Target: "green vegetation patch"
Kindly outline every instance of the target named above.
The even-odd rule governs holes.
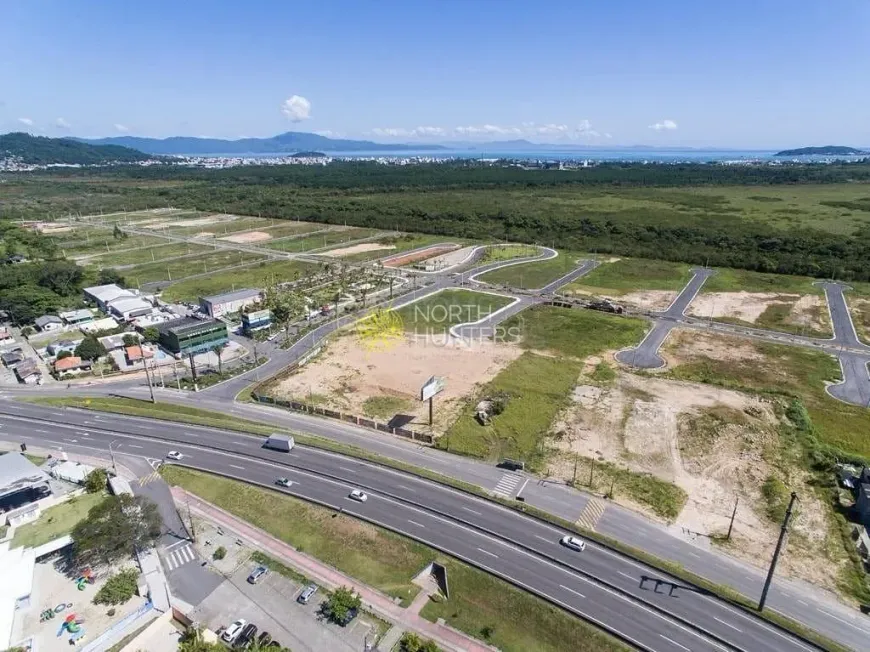
[[[458,561],[450,559],[443,561],[447,569],[450,591],[450,599],[428,602],[420,612],[423,617],[433,622],[442,617],[448,625],[481,639],[505,652],[607,652],[630,649],[613,638],[560,609],[503,581]]]
[[[740,292],[798,294],[820,294],[824,291],[812,283],[817,280],[809,277],[762,273],[745,270],[729,268],[719,268],[712,276],[707,279],[702,289],[702,293],[723,292]]]
[[[76,524],[87,516],[90,509],[101,502],[106,498],[106,494],[86,494],[69,499],[65,502],[46,509],[37,521],[23,525],[16,529],[11,546],[35,547],[43,544],[70,533]]]
[[[201,254],[213,249],[203,245],[179,242],[151,247],[143,247],[121,252],[113,253],[91,257],[85,260],[86,264],[102,267],[110,267],[126,265],[134,265],[160,261],[165,259],[192,254]]]
[[[584,254],[560,250],[557,257],[542,261],[517,264],[495,270],[479,276],[478,280],[488,283],[499,285],[506,285],[523,289],[538,289],[569,273],[579,265],[578,261]]]
[[[446,238],[442,236],[413,233],[406,233],[398,235],[386,235],[372,242],[391,247],[390,249],[382,249],[342,256],[338,260],[353,262],[362,262],[392,256],[406,251],[440,243],[447,241],[452,242],[462,242],[454,238]]]
[[[398,309],[397,314],[402,320],[406,332],[422,334],[446,333],[450,327],[464,323],[475,322],[508,305],[515,300],[511,297],[467,290],[451,290],[442,291],[411,304]]]
[[[288,260],[263,262],[248,266],[224,271],[218,271],[208,276],[193,278],[172,284],[162,292],[162,298],[167,301],[196,301],[198,297],[219,294],[243,287],[264,288],[279,283],[294,281],[302,278],[315,270],[316,266],[310,263]],[[133,269],[126,274],[133,276]]]
[[[412,405],[410,400],[406,398],[386,395],[368,397],[362,404],[363,413],[367,416],[384,420],[390,419],[398,413],[411,409]]]
[[[666,261],[634,258],[622,258],[612,262],[603,262],[590,272],[566,287],[566,291],[577,290],[599,294],[612,294],[617,295],[640,290],[678,291],[691,279],[690,265]]]
[[[410,581],[434,558],[434,551],[427,547],[358,520],[277,492],[253,486],[245,483],[175,466],[164,466],[160,470],[167,482],[180,486],[310,555],[408,604],[420,589]]]
[[[163,262],[147,263],[125,270],[123,276],[133,285],[139,285],[152,282],[169,281],[195,275],[218,271],[223,268],[250,263],[260,260],[267,261],[266,257],[254,253],[231,250],[218,250],[207,254]]]
[[[604,351],[636,345],[644,337],[649,324],[643,319],[622,317],[591,310],[571,309],[548,306],[536,306],[522,312],[506,321],[503,325],[506,334],[520,333],[523,348],[544,351],[551,351],[581,359]]]
[[[487,246],[480,263],[487,263],[526,257],[533,257],[543,252],[541,249],[533,245],[515,245],[501,244]]]
[[[268,248],[286,252],[301,252],[318,249],[322,249],[333,245],[338,249],[343,244],[377,235],[380,231],[375,229],[353,228],[351,229],[332,230],[324,233],[319,233],[306,237],[262,243]]]
[[[525,460],[533,468],[539,467],[543,460],[543,443],[554,417],[565,406],[583,365],[579,361],[552,358],[526,352],[502,371],[478,393],[478,398],[507,396],[503,413],[493,416],[491,425],[482,425],[475,419],[474,408],[477,400],[473,399],[445,435],[438,440],[438,446],[457,453],[494,460],[508,458]]]

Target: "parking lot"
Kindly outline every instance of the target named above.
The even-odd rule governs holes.
[[[257,635],[264,630],[269,632],[273,639],[297,652],[303,651],[318,652],[325,650],[340,652],[358,652],[365,649],[366,640],[373,641],[376,634],[376,628],[362,616],[357,617],[351,624],[344,628],[322,620],[317,613],[325,594],[320,590],[307,605],[299,604],[295,599],[304,587],[276,573],[270,572],[255,585],[247,583],[247,577],[254,563],[238,569],[197,607],[191,617],[215,631],[230,624],[240,618],[256,625],[258,629]]]

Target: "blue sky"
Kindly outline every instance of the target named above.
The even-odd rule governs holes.
[[[23,130],[46,135],[108,136],[124,133],[157,137],[180,135],[223,137],[270,136],[290,129],[382,141],[502,140],[522,137],[537,142],[570,142],[599,145],[711,146],[761,149],[829,143],[870,146],[870,3],[865,0],[659,0],[550,0],[546,3],[506,0],[293,0],[202,0],[127,2],[84,0],[7,0],[0,8],[0,132]]]

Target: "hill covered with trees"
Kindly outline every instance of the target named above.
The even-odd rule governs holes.
[[[20,131],[0,135],[0,159],[12,157],[19,159],[23,163],[33,165],[66,164],[93,165],[116,163],[131,163],[147,160],[154,157],[131,148],[115,145],[94,145],[67,138],[53,138],[31,135]]]

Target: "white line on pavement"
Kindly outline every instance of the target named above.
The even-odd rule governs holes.
[[[719,618],[714,616],[714,619],[719,622],[737,631],[742,633],[742,630],[741,630],[735,626]]]
[[[582,598],[583,598],[587,597],[585,595],[575,590],[560,584],[560,588],[564,590],[572,593]]]
[[[477,550],[485,554],[489,555],[493,557],[498,558],[498,554],[497,556],[496,554],[486,550],[479,547],[478,546]]]
[[[228,465],[231,467],[240,470],[244,470],[244,467],[236,465],[230,464]]]
[[[548,543],[552,542],[548,538],[535,534],[537,535],[533,535],[537,538]]]
[[[425,526],[415,521],[408,519],[408,522],[416,526],[423,528],[425,528]]]
[[[132,444],[128,444],[128,447],[133,448],[140,449],[144,447],[138,445]]]
[[[622,576],[627,578],[633,581],[635,581],[638,579],[637,578],[630,575],[621,571],[618,571],[618,574],[622,575]]]
[[[352,469],[342,466],[337,467],[347,472],[353,473],[357,473],[357,471],[353,469]]]
[[[690,648],[680,644],[673,640],[663,634],[660,634],[660,638],[661,637],[673,645],[678,647],[689,652],[691,652]]]
[[[476,511],[467,507],[463,506],[462,508],[466,511],[470,512],[479,516],[483,515],[481,513],[481,512]]]

